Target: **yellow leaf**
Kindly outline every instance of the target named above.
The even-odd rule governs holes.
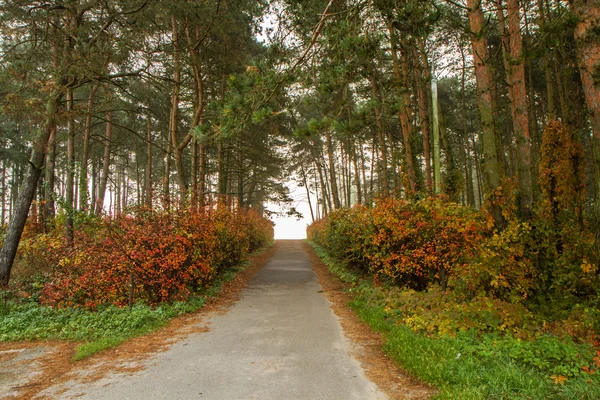
[[[555,384],[560,385],[558,384],[562,385],[566,382],[567,378],[566,377],[561,375],[557,376],[556,375],[552,375],[551,378],[554,380]]]
[[[581,268],[584,273],[589,273],[593,272],[594,268],[587,260],[584,260],[583,264],[581,264]]]

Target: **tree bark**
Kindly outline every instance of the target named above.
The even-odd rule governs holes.
[[[147,162],[145,174],[145,182],[146,186],[145,193],[145,205],[151,210],[153,206],[153,173],[152,150],[152,139],[151,134],[152,132],[150,115],[148,115],[147,120],[147,133],[146,137],[147,155]]]
[[[505,31],[504,13],[502,7],[502,0],[497,0],[501,35],[503,35],[503,43],[504,63],[506,72],[513,125],[517,146],[517,172],[519,187],[520,215],[525,221],[531,218],[533,200],[531,170],[531,151],[529,121],[523,53],[522,36],[520,30],[520,16],[518,0],[507,0],[507,7],[508,37]]]
[[[112,138],[112,111],[108,110],[106,114],[105,141],[101,175],[96,202],[95,214],[100,215],[104,212],[104,203],[109,173]],[[106,94],[110,97],[109,93]]]
[[[95,95],[99,87],[96,83],[92,88],[89,95],[88,101],[82,148],[82,156],[80,168],[80,175],[79,190],[80,194],[79,199],[79,209],[82,211],[86,211],[89,206],[88,177],[88,165],[91,130],[93,111],[93,104]]]
[[[385,137],[381,107],[381,100],[377,85],[376,84],[375,77],[371,77],[371,84],[373,100],[376,102],[375,111],[375,127],[377,135],[377,139],[381,155],[380,158],[380,169],[382,189],[381,193],[385,196],[388,196],[389,192],[388,166],[387,155],[387,150],[385,144]],[[375,158],[371,161],[374,162]]]
[[[600,70],[600,41],[598,38],[598,26],[600,26],[600,4],[596,1],[574,0],[572,3],[573,10],[579,19],[575,29],[575,37],[577,48],[578,63],[581,80],[590,118],[593,135],[596,140],[600,140],[600,84],[597,83]]]
[[[6,218],[6,160],[1,160],[1,188],[2,192],[1,197],[1,203],[2,201],[1,207],[0,226],[4,226],[4,225]]]
[[[404,144],[404,150],[409,186],[411,192],[415,193],[417,189],[415,170],[412,145],[412,120],[411,116],[412,112],[408,80],[408,58],[406,54],[406,49],[401,50],[401,57],[402,69],[398,60],[397,47],[397,40],[394,26],[391,18],[388,18],[387,24],[390,37],[390,43],[394,74],[394,80],[396,89],[398,96],[402,103],[399,112],[399,116]]]
[[[50,131],[50,135],[48,141],[46,158],[45,173],[45,211],[47,224],[55,217],[55,177],[56,155],[56,124],[48,128]]]
[[[183,162],[183,148],[180,148],[180,144],[178,138],[178,115],[180,98],[181,82],[181,67],[177,21],[174,15],[171,17],[172,29],[173,55],[174,68],[173,79],[173,88],[171,96],[171,108],[170,113],[169,126],[171,141],[171,145],[173,149],[175,161],[175,165],[177,174],[177,181],[180,193],[180,202],[185,201],[188,187],[185,175],[185,170]]]
[[[332,196],[334,209],[337,209],[341,207],[337,182],[337,177],[335,167],[335,157],[332,139],[330,131],[328,127],[325,131],[327,150],[329,169],[330,176],[331,194]]]
[[[2,247],[0,251],[0,284],[8,285],[9,280],[12,267],[19,243],[27,218],[30,206],[36,191],[37,184],[42,172],[46,150],[51,133],[55,124],[55,120],[60,98],[59,92],[56,88],[52,92],[46,106],[46,119],[44,128],[40,130],[40,132],[33,143],[32,153],[29,162],[28,168],[15,204],[15,206],[8,225]]]
[[[492,75],[488,65],[489,55],[484,35],[483,29],[485,25],[485,18],[481,9],[481,5],[480,0],[467,0],[468,14],[471,32],[471,41],[477,88],[479,110],[481,119],[486,181],[488,188],[488,192],[494,190],[500,186],[500,171],[496,146],[496,134],[493,116],[494,106],[491,94],[492,82]],[[491,212],[497,227],[502,228],[505,223],[499,205],[493,204]]]
[[[67,155],[67,168],[65,206],[65,220],[64,233],[65,239],[69,245],[72,245],[74,241],[74,196],[74,184],[75,162],[74,146],[75,134],[73,102],[73,94],[72,89],[68,88],[66,93],[67,113],[67,132],[68,136]]]
[[[417,74],[417,87],[418,95],[419,117],[419,122],[423,140],[423,150],[424,156],[427,192],[431,193],[433,189],[433,185],[431,165],[431,156],[429,130],[429,110],[427,106],[427,84],[431,81],[426,60],[426,55],[424,51],[424,45],[421,44],[421,57],[423,61],[421,64],[423,70],[423,74]],[[414,57],[416,61],[420,58],[416,47],[414,50]]]
[[[312,204],[308,182],[304,168],[304,166],[302,162],[300,164],[302,177],[307,196],[307,200],[308,202],[311,215],[311,221],[315,223],[315,217]]]

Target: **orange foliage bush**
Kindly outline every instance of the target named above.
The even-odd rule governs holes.
[[[439,281],[443,286],[451,282],[454,276],[460,277],[465,265],[470,262],[476,253],[477,244],[481,242],[485,231],[483,221],[476,212],[440,197],[430,197],[411,203],[401,200],[388,198],[379,200],[373,208],[358,206],[348,209],[342,209],[331,212],[326,221],[320,221],[310,226],[307,233],[308,238],[322,245],[335,255],[360,266],[380,278],[388,278],[399,285],[423,290],[431,281]]]
[[[58,252],[60,261],[54,270],[52,279],[43,287],[41,303],[59,307],[84,307],[92,309],[104,304],[127,305],[129,296],[129,278],[133,275],[135,301],[142,301],[150,305],[186,299],[190,294],[208,284],[217,274],[241,261],[248,253],[251,244],[266,244],[272,236],[272,224],[251,211],[230,211],[224,206],[205,212],[192,212],[185,210],[166,212],[156,212],[140,209],[134,213],[122,215],[113,220],[104,220],[92,229],[81,229],[77,231],[76,241],[72,247],[63,246]]]

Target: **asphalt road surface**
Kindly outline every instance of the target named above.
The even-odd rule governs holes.
[[[308,256],[303,249],[300,241],[283,241],[275,255],[242,292],[241,299],[224,314],[214,314],[208,320],[209,332],[195,333],[148,360],[145,368],[130,375],[112,375],[87,385],[75,382],[68,383],[55,393],[60,398],[97,399],[215,399],[231,400],[240,399],[282,400],[290,399],[358,399],[362,400],[387,398],[365,375],[359,364],[350,354],[351,343],[344,337],[338,320],[324,297]]]

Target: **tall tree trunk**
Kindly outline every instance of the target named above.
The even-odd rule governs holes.
[[[226,176],[225,167],[225,157],[224,153],[225,153],[223,146],[223,142],[221,139],[218,143],[218,155],[217,159],[218,163],[217,169],[218,179],[218,193],[220,198],[219,203],[224,196],[225,196],[227,188]]]
[[[104,210],[104,202],[109,174],[112,137],[112,111],[108,110],[106,113],[106,118],[105,137],[104,150],[101,174],[96,202],[95,215],[101,215]],[[108,90],[106,94],[110,97]]]
[[[147,162],[145,174],[145,182],[146,186],[145,191],[145,205],[151,210],[153,206],[153,177],[152,144],[152,139],[151,134],[152,132],[150,115],[148,115],[147,122],[147,133],[146,137],[147,155]]]
[[[172,28],[173,56],[174,65],[173,82],[173,88],[171,96],[171,106],[169,124],[170,136],[175,160],[175,164],[177,175],[177,181],[180,193],[180,202],[185,201],[188,187],[185,175],[185,170],[183,160],[183,148],[180,148],[180,144],[178,138],[178,115],[180,98],[181,82],[181,65],[179,45],[178,40],[178,27],[176,18],[173,14],[171,18]]]
[[[64,230],[65,239],[68,244],[72,245],[74,240],[74,184],[75,162],[74,146],[75,136],[73,101],[73,94],[72,89],[68,88],[66,93],[67,111],[67,132],[68,136],[67,155],[67,170],[66,185],[65,208],[65,232]]]
[[[38,135],[33,142],[31,157],[28,164],[28,168],[19,193],[8,225],[6,231],[0,254],[0,284],[8,285],[9,280],[12,267],[19,243],[27,218],[30,206],[36,191],[37,184],[42,172],[44,164],[45,153],[50,135],[54,126],[60,98],[59,92],[55,88],[52,92],[46,106],[46,119],[44,128],[40,130]]]
[[[413,193],[417,191],[417,186],[412,145],[412,111],[410,97],[408,78],[408,59],[405,48],[401,52],[401,57],[402,69],[400,67],[397,55],[397,42],[394,29],[390,22],[389,26],[392,56],[396,86],[399,96],[401,95],[402,105],[399,111],[399,116],[404,144],[405,159],[407,170],[408,180],[410,189]]]
[[[600,140],[600,85],[598,82],[598,76],[600,69],[600,41],[598,38],[598,28],[600,25],[600,5],[597,1],[587,0],[574,0],[572,3],[573,10],[579,19],[575,29],[575,38],[577,46],[577,50],[579,70],[592,127],[593,134],[595,139]]]
[[[492,75],[488,65],[489,55],[485,41],[483,29],[485,25],[485,19],[481,8],[481,4],[480,0],[467,0],[468,14],[471,32],[471,43],[473,50],[473,60],[475,68],[475,74],[477,86],[478,102],[482,128],[483,149],[484,153],[486,181],[489,191],[494,190],[500,186],[500,171],[496,146],[496,135],[493,116],[494,108],[491,92],[492,84]],[[497,204],[493,204],[491,210],[496,226],[501,228],[506,224],[500,208]]]
[[[96,160],[92,158],[92,170],[91,174],[92,178],[91,185],[92,188],[91,197],[93,200],[91,204],[91,209],[92,213],[95,212],[95,201],[97,197],[97,193],[98,181],[97,176],[99,168],[97,168],[97,160]]]
[[[360,172],[359,170],[357,157],[356,150],[356,142],[353,140],[351,144],[352,160],[354,170],[355,178],[355,182],[357,190],[357,203],[360,204],[362,203],[362,189]]]
[[[427,191],[431,194],[433,187],[431,164],[431,156],[429,130],[429,111],[427,99],[427,86],[431,80],[429,78],[428,67],[426,61],[427,56],[424,51],[424,46],[421,40],[420,47],[421,54],[419,58],[419,53],[415,47],[414,52],[414,56],[415,60],[423,59],[419,66],[423,69],[423,74],[416,73],[419,113],[419,121],[423,142],[423,149],[425,165],[425,170]]]
[[[197,140],[193,139],[192,147],[191,174],[191,185],[192,183],[191,192],[191,206],[193,210],[197,210],[198,206],[198,154],[199,148]]]
[[[96,83],[92,88],[89,95],[87,107],[82,150],[82,155],[80,169],[80,175],[79,190],[80,194],[79,201],[79,209],[82,211],[86,211],[89,206],[88,177],[88,165],[91,129],[93,110],[93,104],[95,95],[99,87]]]
[[[386,197],[389,193],[388,165],[387,156],[387,151],[385,143],[385,136],[381,106],[381,97],[373,75],[371,78],[371,86],[373,99],[376,103],[375,110],[375,126],[377,138],[381,156],[380,157],[380,169],[382,190],[381,193]],[[375,159],[371,162],[374,163]]]
[[[404,150],[409,186],[411,192],[416,192],[417,187],[414,162],[412,146],[412,120],[411,116],[412,112],[409,88],[409,77],[408,59],[405,48],[401,50],[401,61],[398,60],[398,55],[397,51],[398,43],[392,19],[388,18],[387,23],[390,36],[390,44],[392,60],[393,64],[395,88],[402,103],[399,112],[399,116],[404,144]]]
[[[315,165],[318,172],[321,188],[322,197],[323,201],[324,214],[327,215],[329,209],[330,211],[331,209],[331,202],[330,197],[327,191],[327,187],[325,183],[325,180],[321,165],[319,161],[318,162],[316,157],[315,160]]]
[[[162,192],[163,198],[162,200],[164,209],[169,211],[171,203],[170,182],[171,168],[171,159],[172,147],[170,143],[170,139],[167,137],[165,145],[166,147],[164,152],[165,154],[163,172],[163,188]]]
[[[2,190],[1,199],[1,207],[0,226],[4,226],[6,219],[6,160],[0,160],[1,164],[1,192]]]
[[[206,146],[203,142],[200,146],[200,153],[199,168],[200,166],[198,191],[199,201],[199,206],[201,210],[204,210],[205,205],[206,179]]]
[[[45,208],[46,220],[48,223],[55,217],[55,181],[56,151],[56,124],[48,128],[50,131],[47,148],[45,171]]]
[[[517,145],[517,172],[519,187],[520,213],[523,219],[528,220],[531,216],[533,200],[531,170],[531,155],[529,121],[522,42],[522,36],[520,30],[520,16],[518,0],[507,0],[508,37],[506,33],[502,0],[498,0],[498,14],[503,42],[504,61],[508,85],[508,92],[510,101],[514,132]]]
[[[312,203],[310,193],[308,182],[305,171],[303,163],[301,162],[300,164],[302,177],[303,181],[303,184],[305,188],[307,196],[307,200],[308,202],[311,215],[311,221],[314,222],[315,220],[315,215],[314,215]]]
[[[440,114],[438,107],[438,99],[437,82],[434,78],[431,82],[432,92],[432,112],[433,120],[432,127],[433,125],[434,163],[434,171],[435,193],[436,195],[441,193],[441,163],[440,140]]]
[[[328,127],[325,131],[327,149],[329,168],[330,177],[331,193],[333,200],[334,208],[337,209],[341,207],[337,182],[337,177],[335,167],[335,158],[334,149],[332,141],[331,133]]]

